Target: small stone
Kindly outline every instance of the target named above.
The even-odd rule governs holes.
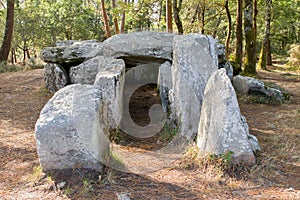
[[[291,187],[286,190],[288,192],[294,192],[295,190],[295,189]]]
[[[130,200],[130,196],[129,198],[130,193],[124,193],[118,194],[117,192],[117,196],[118,200]]]
[[[66,184],[66,182],[61,182],[57,184],[57,188],[59,189],[63,189]]]

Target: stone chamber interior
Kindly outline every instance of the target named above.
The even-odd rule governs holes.
[[[135,90],[133,94],[130,98],[129,105],[129,110],[130,116],[134,122],[138,125],[143,127],[148,125],[151,120],[149,116],[149,109],[155,104],[161,104],[158,85],[157,83],[150,83],[142,86]],[[115,143],[119,145],[142,149],[147,150],[156,150],[168,144],[176,134],[176,129],[169,126],[165,124],[163,128],[160,132],[153,136],[148,138],[138,138],[130,135],[119,129],[117,130],[111,130],[110,135],[110,140]],[[153,63],[159,65],[165,62],[167,60],[157,59],[155,60],[147,58],[140,58],[136,57],[132,58],[125,57],[127,58],[120,58],[125,61],[126,67],[126,72],[140,65],[145,64]],[[155,75],[158,80],[158,73]],[[125,81],[125,88],[126,86],[126,79]]]

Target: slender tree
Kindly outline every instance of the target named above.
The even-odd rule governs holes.
[[[178,31],[179,34],[183,34],[183,28],[182,21],[181,21],[179,13],[182,7],[182,0],[179,0],[177,3],[177,0],[173,0],[173,4],[174,20],[177,27]]]
[[[243,3],[243,0],[237,0],[237,4],[236,21],[236,37],[235,54],[235,63],[239,64],[239,69],[236,70],[241,71],[241,68],[243,60],[243,28],[242,30],[243,24],[242,26],[243,20],[243,11],[242,7]]]
[[[256,74],[256,54],[255,43],[256,45],[255,36],[255,32],[253,22],[253,0],[245,0],[244,17],[244,23],[245,41],[246,45],[245,43],[246,56],[244,72],[250,74]]]
[[[272,0],[265,0],[265,34],[264,36],[263,43],[260,54],[260,58],[258,63],[258,67],[264,70],[267,70],[267,55],[270,50],[269,48],[270,40],[270,28],[271,16],[272,4]]]
[[[9,54],[11,46],[13,33],[14,17],[14,4],[15,4],[14,0],[7,0],[7,12],[5,29],[4,34],[3,41],[0,50],[0,62],[7,61],[8,59]]]
[[[106,34],[106,38],[107,38],[111,37],[111,33],[109,24],[108,17],[106,11],[105,4],[105,0],[101,0],[101,4],[103,17],[105,29]]]
[[[125,29],[125,22],[126,14],[125,10],[123,10],[121,22],[121,31],[120,29],[121,33],[124,33]],[[124,0],[124,4],[127,4],[127,0]]]
[[[226,39],[226,59],[228,59],[229,55],[229,48],[231,35],[232,27],[232,21],[231,14],[229,8],[229,0],[225,0],[225,8],[228,21],[228,29]]]
[[[166,18],[167,30],[168,32],[172,32],[173,31],[172,22],[172,1],[170,0],[166,0]]]
[[[115,30],[115,34],[119,34],[120,30],[119,32],[118,20],[116,16],[113,17],[113,18]],[[112,0],[112,8],[115,9],[116,7],[116,0]]]

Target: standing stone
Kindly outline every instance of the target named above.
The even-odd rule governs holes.
[[[61,65],[48,63],[48,64],[45,65],[44,74],[44,80],[45,86],[51,93],[55,93],[57,91],[61,89],[67,85],[69,81],[68,82],[68,77],[66,71],[60,66]]]
[[[101,171],[102,167],[102,163],[105,163],[109,152],[109,141],[105,134],[107,134],[107,113],[102,93],[97,87],[89,85],[81,85],[75,84],[66,87],[57,92],[47,103],[42,110],[35,127],[35,135],[37,146],[37,150],[41,166],[43,170],[85,168]]]
[[[125,67],[125,65],[124,61],[120,59],[106,58],[102,56],[98,56],[96,57],[86,61],[79,65],[74,67],[71,67],[69,77],[70,75],[70,82],[73,84],[79,83],[82,84],[90,84],[90,85],[94,84],[96,76],[99,72],[103,72],[115,67],[116,65]]]
[[[175,34],[168,33],[150,32],[134,32],[136,33],[125,34],[121,34],[115,35],[111,37],[103,42],[103,55],[108,57],[121,58],[121,57],[125,59],[129,58],[133,61],[139,60],[143,60],[143,63],[147,63],[147,60],[151,62],[158,60],[172,60],[173,44],[173,38]]]
[[[160,64],[158,78],[159,92],[163,108],[166,113],[168,111],[169,99],[169,92],[172,88],[172,77],[171,64],[168,62],[166,62],[161,65]]]
[[[204,96],[197,140],[197,145],[201,155],[214,154],[220,155],[232,150],[234,161],[242,164],[251,165],[255,164],[255,157],[254,152],[260,149],[257,139],[253,136],[249,134],[249,130],[245,118],[241,115],[235,91],[230,80],[226,74],[226,69],[220,69],[211,76],[206,86]]]
[[[197,134],[204,91],[207,82],[212,73],[217,70],[217,56],[215,52],[212,48],[216,42],[205,36],[198,34],[194,34],[185,36],[181,35],[174,38],[174,47],[172,71],[172,81],[173,85],[172,90],[173,95],[171,105],[172,112],[174,113],[180,126],[181,134],[191,139]]]
[[[125,76],[125,66],[124,62],[117,62],[114,64],[119,64],[114,66],[110,69],[106,71],[101,71],[97,74],[94,85],[100,89],[102,89],[103,95],[105,98],[107,106],[108,118],[108,123],[111,129],[114,129],[118,127],[121,120],[122,115],[123,111],[123,92]]]

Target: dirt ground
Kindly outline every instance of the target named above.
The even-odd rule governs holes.
[[[34,136],[34,126],[40,111],[51,95],[43,87],[43,69],[0,74],[0,199],[117,199],[117,195],[125,194],[132,199],[230,199],[300,199],[300,76],[276,71],[266,72],[259,71],[259,76],[265,81],[276,83],[290,92],[291,96],[291,101],[279,106],[253,103],[241,100],[240,105],[242,113],[247,119],[251,134],[257,136],[263,150],[258,157],[258,164],[239,175],[235,177],[214,172],[197,167],[191,167],[182,162],[175,163],[168,168],[144,175],[117,172],[106,168],[106,174],[101,177],[101,181],[84,176],[84,171],[76,170],[73,174],[79,174],[76,179],[70,175],[68,180],[49,176],[42,173],[39,164]],[[64,180],[66,184],[61,190],[56,185]]]

